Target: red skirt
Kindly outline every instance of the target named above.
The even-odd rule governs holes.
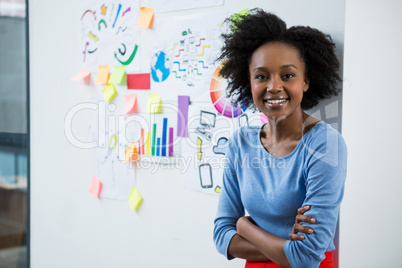
[[[245,268],[281,268],[281,267],[273,262],[266,262],[248,261],[247,259],[245,266]],[[327,251],[329,252],[325,252],[325,254],[326,258],[321,262],[319,268],[333,268],[335,267],[333,263],[333,251]]]

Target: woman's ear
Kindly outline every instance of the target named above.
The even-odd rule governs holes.
[[[308,76],[306,76],[304,80],[303,91],[304,92],[306,92],[308,90],[309,86],[310,80]]]

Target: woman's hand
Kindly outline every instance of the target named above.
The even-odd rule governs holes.
[[[311,206],[304,206],[298,209],[298,215],[296,216],[296,220],[292,231],[289,235],[290,240],[303,240],[305,239],[304,235],[300,235],[296,233],[301,232],[307,234],[312,234],[314,230],[308,227],[307,227],[300,224],[302,222],[313,223],[317,222],[315,221],[317,220],[309,216],[303,215],[306,211],[310,210]]]
[[[310,234],[313,233],[313,230],[300,224],[301,222],[305,222],[314,223],[315,219],[309,216],[302,215],[311,208],[309,207],[311,206],[305,206],[298,209],[298,214],[296,217],[296,222],[293,227],[292,233],[289,234],[290,241],[291,240],[303,240],[306,238],[302,235],[299,235],[296,233],[301,232],[306,234]],[[249,216],[245,216],[240,218],[239,218],[237,222],[236,228],[239,235],[242,236],[242,234],[245,230],[250,224],[256,225],[256,224],[253,219]]]

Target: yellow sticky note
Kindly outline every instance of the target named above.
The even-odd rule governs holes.
[[[130,114],[138,112],[137,111],[137,97],[135,93],[131,93],[133,94],[126,95],[125,98],[125,104],[124,111],[126,114]]]
[[[216,186],[215,190],[213,190],[217,193],[220,193],[221,191],[221,187],[220,186]]]
[[[102,187],[102,183],[97,177],[93,176],[91,184],[89,191],[91,193],[97,197],[98,199],[100,196],[101,189]]]
[[[113,84],[107,84],[107,85],[103,90],[104,97],[105,101],[110,102],[112,101],[117,94],[117,92]]]
[[[98,71],[97,76],[95,82],[95,83],[100,84],[107,84],[109,79],[110,74],[109,73],[109,65],[102,65],[98,67]]]
[[[154,9],[153,8],[145,7],[141,7],[140,12],[140,14],[137,22],[136,25],[145,28],[151,28],[153,23],[154,11]]]
[[[152,93],[148,94],[148,101],[147,103],[146,112],[149,113],[153,114],[162,113],[162,110],[160,93]]]
[[[248,8],[245,9],[235,14],[233,14],[231,18],[232,18],[232,25],[233,31],[236,31],[237,27],[236,24],[237,24],[242,20],[244,16],[249,15],[249,11]]]
[[[108,83],[119,84],[124,84],[126,81],[126,75],[125,66],[116,66],[113,71],[109,79]]]
[[[127,199],[128,199],[130,206],[132,210],[138,210],[143,200],[143,199],[137,188],[134,185],[133,187]]]
[[[80,72],[76,75],[69,80],[71,80],[75,81],[79,80],[84,79],[90,76],[91,72],[90,74],[90,70],[80,70]]]

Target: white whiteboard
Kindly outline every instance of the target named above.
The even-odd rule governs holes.
[[[87,86],[68,80],[79,71],[80,63],[77,13],[81,0],[63,1],[38,0],[30,4],[29,28],[30,34],[31,146],[31,267],[208,267],[244,267],[244,260],[228,261],[216,252],[212,239],[213,222],[217,204],[217,197],[185,190],[183,186],[184,176],[176,169],[155,170],[149,169],[137,170],[136,184],[145,200],[138,212],[131,212],[127,202],[94,198],[88,191],[92,176],[92,150],[73,147],[64,135],[64,119],[69,110],[79,103],[88,102],[103,89],[98,85]],[[328,1],[314,0],[256,1],[226,0],[223,6],[155,14],[161,17],[169,17],[196,14],[207,11],[227,11],[230,15],[246,8],[260,7],[277,14],[290,25],[299,24],[314,27],[330,34],[338,46],[338,54],[341,60],[343,52],[344,20],[345,2],[337,0]],[[72,122],[76,137],[82,140],[91,141],[91,110],[79,112]],[[341,101],[338,96],[339,102],[328,101],[316,113],[326,118],[331,112],[336,125],[340,122]],[[137,91],[140,112],[145,112],[146,92]],[[147,51],[141,50],[141,72],[150,72],[147,63]],[[141,29],[141,44],[146,47],[148,36],[147,30]]]

